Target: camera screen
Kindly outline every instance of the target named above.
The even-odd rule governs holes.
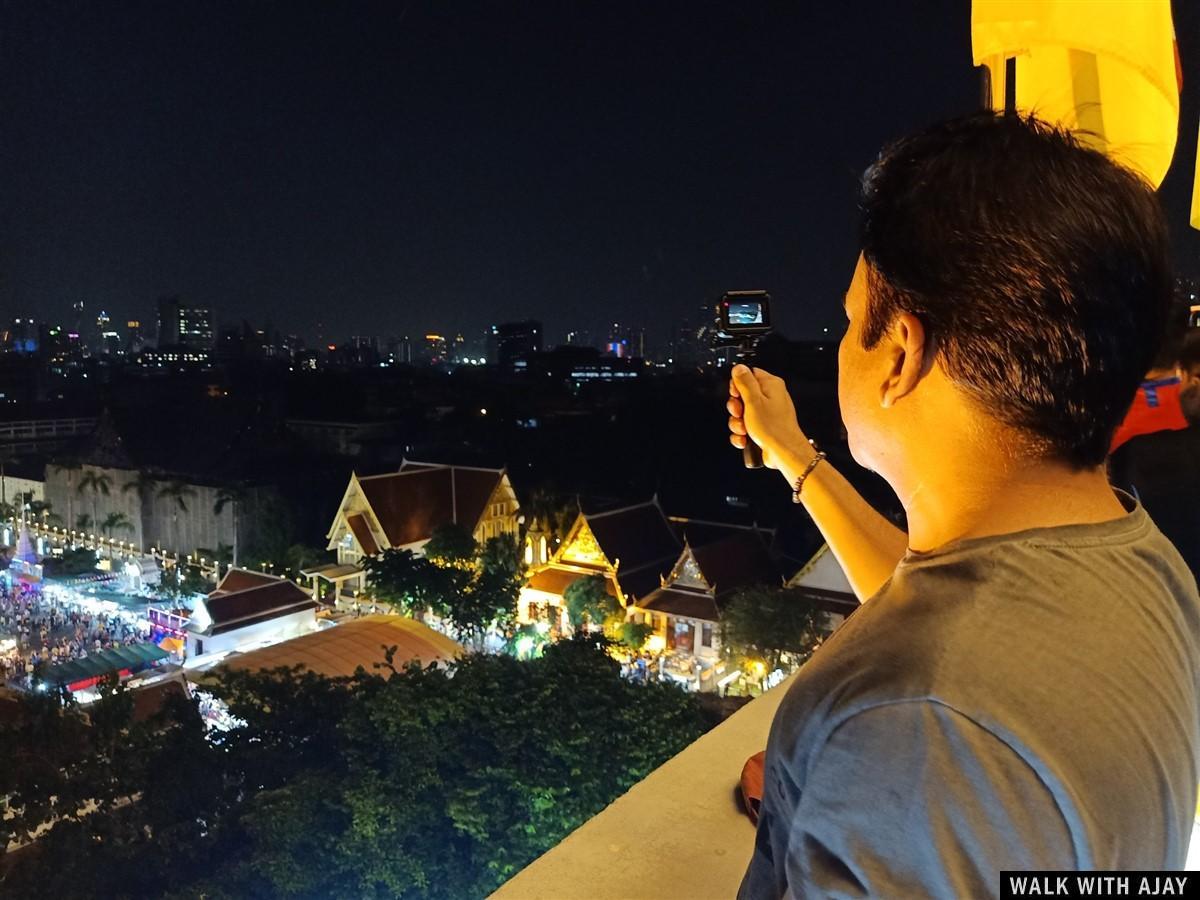
[[[763,325],[763,307],[761,301],[741,301],[739,302],[730,302],[728,309],[728,321],[730,325]]]

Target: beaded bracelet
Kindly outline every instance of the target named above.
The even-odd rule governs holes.
[[[805,481],[821,461],[826,459],[826,454],[819,450],[814,457],[798,477],[793,487],[792,498],[793,503],[801,503],[801,491]]]

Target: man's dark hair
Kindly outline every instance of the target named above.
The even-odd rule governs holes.
[[[862,195],[861,246],[869,268],[867,311],[861,341],[869,349],[877,344],[899,311],[917,316],[933,339],[949,377],[997,419],[1026,433],[1032,450],[1083,468],[1100,464],[1142,378],[1159,348],[1172,293],[1167,224],[1149,184],[1066,132],[1029,116],[986,112],[944,122],[889,145],[865,174]]]

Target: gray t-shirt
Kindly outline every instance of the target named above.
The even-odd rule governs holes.
[[[1195,581],[1180,557],[1139,506],[1122,494],[1130,513],[1109,523],[1048,528],[958,542],[932,553],[908,553],[888,582],[818,650],[796,678],[776,715],[768,742],[765,787],[754,855],[738,896],[747,900],[780,897],[973,897],[998,895],[1003,869],[1181,869],[1185,861],[1196,802],[1200,740],[1200,606]]]

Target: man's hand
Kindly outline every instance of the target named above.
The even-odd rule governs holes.
[[[742,448],[746,446],[747,436],[762,449],[764,466],[781,470],[783,453],[808,444],[797,422],[794,406],[783,380],[760,369],[752,370],[743,364],[733,367],[728,403],[730,440],[734,447]]]

